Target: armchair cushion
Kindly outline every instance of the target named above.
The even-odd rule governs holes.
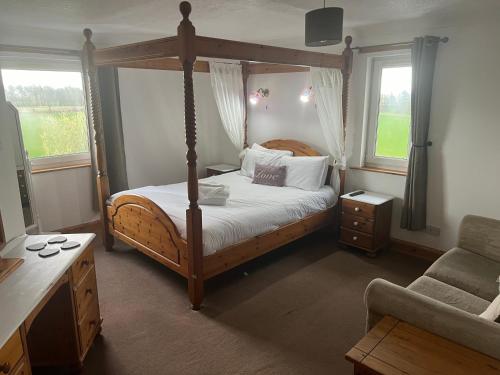
[[[425,276],[431,277],[444,283],[448,284],[491,302],[499,293],[497,279],[500,274],[500,264],[490,259],[460,248],[454,248],[443,255],[425,272]]]
[[[494,260],[500,263],[500,220],[496,220],[478,216],[468,215],[463,218],[460,228],[458,247],[471,251]]]
[[[417,278],[412,284],[408,285],[408,289],[418,293],[442,302],[446,304],[468,312],[474,314],[480,314],[487,309],[490,304],[488,301],[469,293],[450,285],[444,283],[435,279],[425,276]]]

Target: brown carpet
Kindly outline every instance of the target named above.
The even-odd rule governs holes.
[[[83,374],[344,374],[352,374],[352,367],[344,358],[345,352],[363,336],[365,315],[363,295],[366,286],[373,278],[382,277],[404,286],[423,273],[428,263],[396,253],[386,252],[373,260],[354,250],[341,250],[326,234],[316,233],[214,279],[208,283],[204,308],[199,312],[190,311],[184,279],[136,251],[122,249],[107,254],[100,246],[95,253],[103,330],[86,359]]]

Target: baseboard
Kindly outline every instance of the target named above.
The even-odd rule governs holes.
[[[422,245],[393,238],[391,238],[390,250],[423,259],[433,262],[439,258],[444,252],[440,250]]]
[[[65,227],[54,231],[68,234],[71,233],[94,233],[99,234],[101,230],[101,221],[99,220],[89,222],[80,224],[73,226]]]

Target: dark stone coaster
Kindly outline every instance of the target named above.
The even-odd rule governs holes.
[[[38,255],[43,258],[51,257],[52,256],[56,255],[61,251],[57,248],[48,248],[39,252]]]
[[[77,242],[73,241],[68,241],[70,242],[67,242],[62,245],[61,246],[61,250],[69,250],[77,248],[81,246],[81,244]]]
[[[44,243],[34,243],[36,244],[31,244],[27,246],[26,245],[26,250],[31,251],[38,251],[43,250],[46,246],[48,244]]]
[[[49,244],[52,244],[63,243],[67,241],[67,238],[64,236],[55,236],[57,237],[50,238],[48,241]]]

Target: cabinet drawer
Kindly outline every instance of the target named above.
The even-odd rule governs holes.
[[[31,375],[30,365],[27,363],[25,358],[24,357],[16,368],[12,373],[14,375]]]
[[[81,321],[88,311],[94,300],[97,300],[97,287],[95,269],[96,268],[92,267],[78,286],[75,291],[75,296],[77,315],[78,321]]]
[[[374,228],[374,222],[369,219],[359,216],[350,215],[345,213],[342,216],[341,225],[346,228],[355,229],[355,230],[371,234],[373,234]]]
[[[72,266],[72,271],[73,285],[77,286],[88,271],[90,269],[94,266],[93,248],[93,244],[91,244]]]
[[[0,374],[13,374],[14,369],[18,362],[23,356],[23,347],[19,330],[17,330],[9,340],[5,344],[0,350]]]
[[[373,237],[370,235],[362,233],[357,231],[351,230],[342,227],[341,232],[341,242],[350,245],[363,248],[369,250],[371,250],[373,246]]]
[[[98,300],[94,299],[88,308],[87,313],[83,318],[78,325],[80,342],[81,355],[85,354],[92,343],[94,337],[97,329],[100,323],[100,317],[98,304]]]
[[[375,206],[367,203],[355,201],[347,199],[342,199],[342,213],[369,218],[375,218]]]

